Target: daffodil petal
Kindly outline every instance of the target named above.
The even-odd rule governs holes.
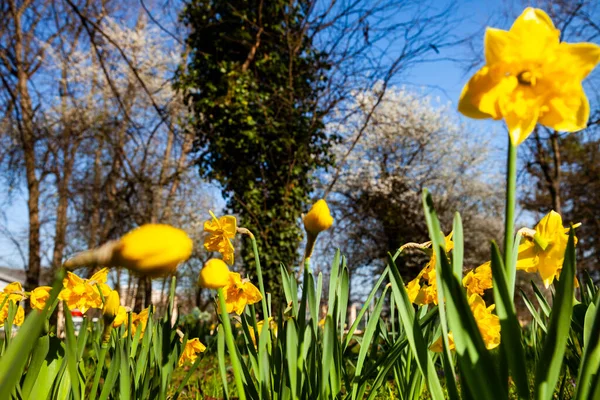
[[[499,102],[502,113],[507,126],[512,143],[516,146],[523,142],[532,132],[536,125],[539,115],[540,109],[538,104],[536,104],[536,99],[531,97],[529,92],[519,87],[509,96],[502,97]]]
[[[560,60],[561,64],[571,74],[579,80],[584,80],[600,61],[600,48],[597,44],[584,42],[572,44],[563,42],[559,44]]]
[[[525,9],[521,15],[514,22],[510,30],[511,33],[520,38],[520,51],[523,57],[529,59],[538,59],[543,56],[547,49],[558,45],[560,37],[560,31],[556,29],[551,19],[543,10],[529,7]]]
[[[590,109],[589,102],[581,85],[577,84],[575,90],[569,94],[565,94],[551,98],[546,102],[547,111],[540,115],[539,122],[543,125],[558,131],[571,132],[578,131],[585,128],[589,119]]]
[[[563,229],[562,217],[556,212],[552,210],[545,216],[540,221],[536,226],[535,230],[541,237],[547,240],[551,240],[554,239],[555,232],[562,232],[564,228]]]
[[[537,267],[539,262],[537,253],[535,250],[535,244],[529,241],[525,241],[525,242],[519,245],[518,252],[518,258],[516,266],[517,270],[523,270],[527,272],[532,273],[537,271]]]
[[[485,34],[484,43],[486,64],[491,65],[500,62],[505,62],[515,57],[515,51],[518,46],[519,42],[518,38],[511,32],[494,28],[487,28]]]
[[[499,99],[509,94],[517,85],[515,77],[504,77],[499,69],[491,68],[486,66],[480,69],[469,81],[464,87],[459,101],[458,110],[467,117],[479,119],[490,118],[499,119],[503,117],[499,106]]]
[[[237,231],[237,221],[235,217],[233,216],[224,216],[219,219],[219,220],[225,236],[230,239],[234,238]]]

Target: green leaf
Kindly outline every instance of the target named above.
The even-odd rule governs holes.
[[[66,302],[63,302],[63,306],[65,321],[65,334],[66,354],[67,366],[70,377],[71,386],[73,397],[77,400],[81,398],[81,389],[79,385],[79,378],[77,366],[78,361],[76,357],[77,353],[77,344],[74,331],[74,327],[70,311]]]
[[[452,330],[461,374],[464,379],[463,384],[475,398],[496,399],[505,399],[508,394],[503,392],[501,383],[490,354],[486,348],[471,310],[461,283],[452,271],[445,253],[444,242],[430,194],[425,190],[423,194],[424,209],[434,248],[439,263],[438,292],[443,288],[443,298],[445,302],[449,328]]]
[[[552,398],[560,373],[571,323],[571,317],[573,305],[575,266],[575,255],[574,234],[573,229],[571,227],[562,270],[557,286],[556,294],[545,341],[542,353],[536,370],[535,389],[537,399],[543,400]]]
[[[453,226],[453,237],[454,247],[452,253],[452,259],[453,273],[458,279],[462,281],[463,265],[464,252],[463,233],[463,227],[461,218],[459,213],[457,212],[454,217]]]
[[[500,320],[501,330],[501,351],[503,351],[508,362],[518,393],[521,398],[530,398],[529,383],[526,363],[521,336],[521,328],[517,318],[514,306],[507,283],[506,274],[501,255],[496,243],[492,243],[491,250],[492,255],[491,264],[496,315],[497,314]]]
[[[121,352],[117,347],[113,354],[113,358],[109,366],[108,371],[103,384],[102,389],[99,400],[107,400],[109,397],[114,387],[119,376],[119,373],[121,369]]]
[[[592,394],[600,389],[600,383],[598,378],[600,367],[600,307],[597,306],[600,304],[600,297],[595,304],[591,303],[586,314],[584,341],[585,345],[584,350],[579,369],[579,375],[577,381],[576,390],[574,398],[577,400],[585,400],[593,398]]]
[[[393,259],[390,255],[388,261],[390,268],[390,280],[392,289],[399,312],[400,318],[405,331],[410,348],[413,353],[419,369],[425,379],[429,392],[433,400],[444,399],[443,391],[434,365],[429,355],[429,351],[426,343],[423,337],[422,331],[414,311],[413,306],[408,297],[404,284]]]

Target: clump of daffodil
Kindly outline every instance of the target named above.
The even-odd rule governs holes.
[[[206,346],[199,341],[198,337],[193,339],[189,339],[186,343],[182,353],[179,360],[179,366],[183,365],[187,362],[193,363],[197,358],[199,353],[206,351]],[[180,339],[182,342],[183,338]]]
[[[45,308],[47,302],[50,297],[50,292],[52,288],[49,286],[42,286],[38,287],[31,291],[29,299],[30,305],[32,309],[41,310]]]
[[[234,238],[237,231],[237,219],[233,216],[225,216],[217,218],[211,210],[209,212],[212,218],[204,223],[204,231],[209,234],[204,241],[204,246],[207,251],[215,251],[221,253],[225,262],[230,265],[233,265],[234,261],[234,248],[231,240]]]
[[[277,325],[274,320],[273,317],[269,317],[268,320],[268,328],[266,328],[270,330],[275,334],[273,335],[277,336],[278,329]],[[252,326],[249,326],[249,331],[250,337],[255,347],[257,346],[255,334],[254,330]],[[262,331],[265,322],[266,321],[262,320],[257,322],[257,329],[259,333],[259,335]]]
[[[65,301],[69,309],[77,309],[84,313],[91,308],[103,308],[102,297],[108,296],[111,291],[110,287],[106,284],[108,269],[105,268],[95,273],[90,279],[84,279],[71,272],[67,272],[67,276],[63,281],[63,285],[64,289],[60,292],[58,297],[61,301]]]
[[[499,317],[491,312],[495,309],[495,305],[486,306],[485,302],[482,297],[475,292],[468,297],[468,302],[481,335],[486,348],[490,350],[496,347],[500,344],[500,329],[501,331]],[[430,350],[437,352],[441,352],[443,348],[441,335],[439,339],[430,346]],[[450,351],[455,348],[452,332],[449,332],[448,335]]]
[[[558,279],[562,268],[569,235],[568,234],[569,228],[564,228],[561,216],[553,210],[538,223],[533,231],[527,230],[523,230],[523,240],[519,247],[518,252],[517,269],[532,273],[538,272],[545,286],[548,287],[553,281],[555,277]]]
[[[438,304],[436,271],[435,268],[437,260],[436,260],[435,251],[431,253],[429,262],[415,278],[406,285],[406,288],[410,301],[417,305],[434,304]],[[453,248],[454,244],[452,240],[453,232],[450,232],[450,234],[446,236],[444,246],[447,255]],[[417,248],[425,248],[432,245],[430,242],[417,246]]]
[[[540,9],[527,8],[515,21],[509,31],[491,28],[487,28],[484,41],[486,65],[473,76],[463,89],[459,103],[459,111],[468,117],[480,119],[489,118],[505,120],[513,145],[518,145],[529,136],[538,122],[545,126],[559,131],[572,132],[580,130],[586,127],[590,111],[588,101],[581,83],[600,61],[600,46],[592,43],[570,43],[560,42],[560,31],[556,29],[548,15]]]
[[[225,287],[229,282],[229,269],[226,263],[220,259],[209,259],[204,265],[199,274],[198,283],[200,287],[211,289],[217,289]]]
[[[13,320],[13,325],[21,326],[24,321],[24,309],[18,305],[20,302],[25,299],[25,293],[20,282],[13,282],[6,286],[0,296],[0,306],[3,306],[0,310],[0,324],[3,324],[8,317],[10,304],[17,306],[17,310]]]
[[[463,281],[463,285],[467,290],[467,295],[469,296],[474,293],[475,293],[481,296],[484,294],[484,291],[493,287],[492,278],[491,264],[489,261],[470,271],[464,276]]]
[[[318,234],[323,231],[329,229],[332,225],[334,220],[331,214],[327,203],[324,199],[320,199],[312,206],[308,213],[304,216],[303,221],[305,229],[307,233],[307,243],[305,253],[305,259],[309,259],[311,257]]]
[[[228,282],[223,291],[226,307],[228,313],[234,312],[239,315],[241,315],[248,304],[254,304],[262,300],[262,296],[259,290],[247,279],[242,279],[240,273],[229,272],[228,277]]]
[[[120,305],[120,300],[118,292],[116,290],[112,290],[105,299],[103,310],[104,330],[102,337],[102,342],[105,343],[109,342],[111,332],[113,328],[113,323],[118,314]]]
[[[164,276],[174,273],[178,265],[190,258],[193,248],[193,242],[183,230],[164,224],[145,224],[125,234],[121,239],[109,242],[98,248],[79,253],[64,263],[65,267],[69,269],[84,266],[93,266],[100,265],[110,267],[123,267],[145,276],[154,277]]]

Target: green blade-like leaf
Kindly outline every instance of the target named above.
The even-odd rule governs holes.
[[[496,306],[495,309],[500,320],[501,328],[501,337],[502,343],[501,348],[504,352],[516,386],[518,393],[521,398],[530,398],[529,385],[525,355],[523,349],[523,344],[521,338],[521,328],[517,318],[514,306],[507,283],[506,274],[501,255],[496,243],[492,243],[491,249],[492,255],[491,262],[494,298]]]
[[[423,202],[429,230],[437,260],[438,282],[438,295],[442,289],[443,297],[439,296],[441,304],[445,299],[448,324],[453,334],[459,365],[464,382],[463,384],[475,398],[496,399],[505,399],[507,395],[503,390],[500,380],[489,353],[485,346],[477,325],[472,313],[461,283],[453,273],[445,253],[445,244],[430,193],[425,190],[423,194]],[[443,314],[440,312],[441,319]]]
[[[454,247],[452,253],[452,260],[453,272],[456,277],[462,282],[463,264],[464,253],[463,232],[463,227],[461,218],[459,213],[457,212],[454,217],[453,224],[453,237]]]
[[[571,228],[560,278],[558,282],[553,308],[543,349],[536,372],[535,389],[537,399],[543,400],[552,398],[560,373],[570,328],[573,304],[575,268],[576,264],[573,228]]]
[[[586,335],[584,353],[581,362],[577,381],[576,390],[574,398],[577,400],[585,400],[593,398],[592,395],[596,390],[600,390],[599,378],[600,362],[600,297],[595,305],[590,303],[586,317]],[[588,319],[588,313],[590,316]]]
[[[388,261],[391,273],[390,278],[392,289],[399,312],[401,321],[405,331],[409,345],[416,359],[418,368],[424,377],[429,391],[433,400],[444,399],[443,391],[434,365],[429,355],[429,351],[426,343],[423,337],[422,331],[415,314],[413,306],[408,297],[404,284],[393,259],[389,256]]]

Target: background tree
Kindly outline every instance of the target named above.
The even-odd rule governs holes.
[[[313,189],[311,176],[332,163],[330,147],[337,137],[336,132],[325,133],[323,125],[326,120],[344,121],[357,111],[352,100],[355,91],[378,87],[379,100],[401,71],[456,41],[449,33],[452,28],[447,9],[419,8],[417,2],[366,1],[346,2],[295,1],[291,2],[241,1],[226,2],[199,0],[190,3],[183,12],[183,18],[190,30],[188,41],[190,51],[189,74],[182,74],[181,85],[187,90],[195,112],[194,128],[197,136],[196,146],[198,165],[202,176],[221,182],[230,209],[240,215],[241,223],[257,233],[269,289],[275,297],[278,293],[280,262],[292,268],[298,259],[298,245],[301,239],[300,214],[308,208],[308,198]],[[245,248],[243,254],[245,264],[252,265],[253,255]],[[337,179],[335,173],[329,186],[333,187]],[[372,104],[371,112],[379,105],[377,101]]]
[[[378,99],[376,90],[356,94],[356,100],[363,112],[357,113],[343,124],[331,123],[326,128],[341,134],[342,142],[334,148],[336,155],[345,154],[349,146],[354,145],[354,149],[341,172],[338,182],[330,196],[336,219],[336,237],[348,259],[354,282],[359,282],[361,277],[371,280],[383,265],[387,253],[409,242],[427,242],[429,237],[422,208],[421,193],[424,188],[431,190],[446,234],[450,232],[455,211],[460,211],[463,220],[466,251],[465,263],[470,269],[489,259],[489,239],[499,239],[502,232],[502,178],[487,168],[490,151],[489,143],[483,141],[449,115],[449,106],[435,105],[429,97],[400,88],[391,88],[387,92],[362,133],[362,137],[353,145],[373,104]],[[398,264],[406,279],[417,274],[426,257],[417,252],[400,258]]]

